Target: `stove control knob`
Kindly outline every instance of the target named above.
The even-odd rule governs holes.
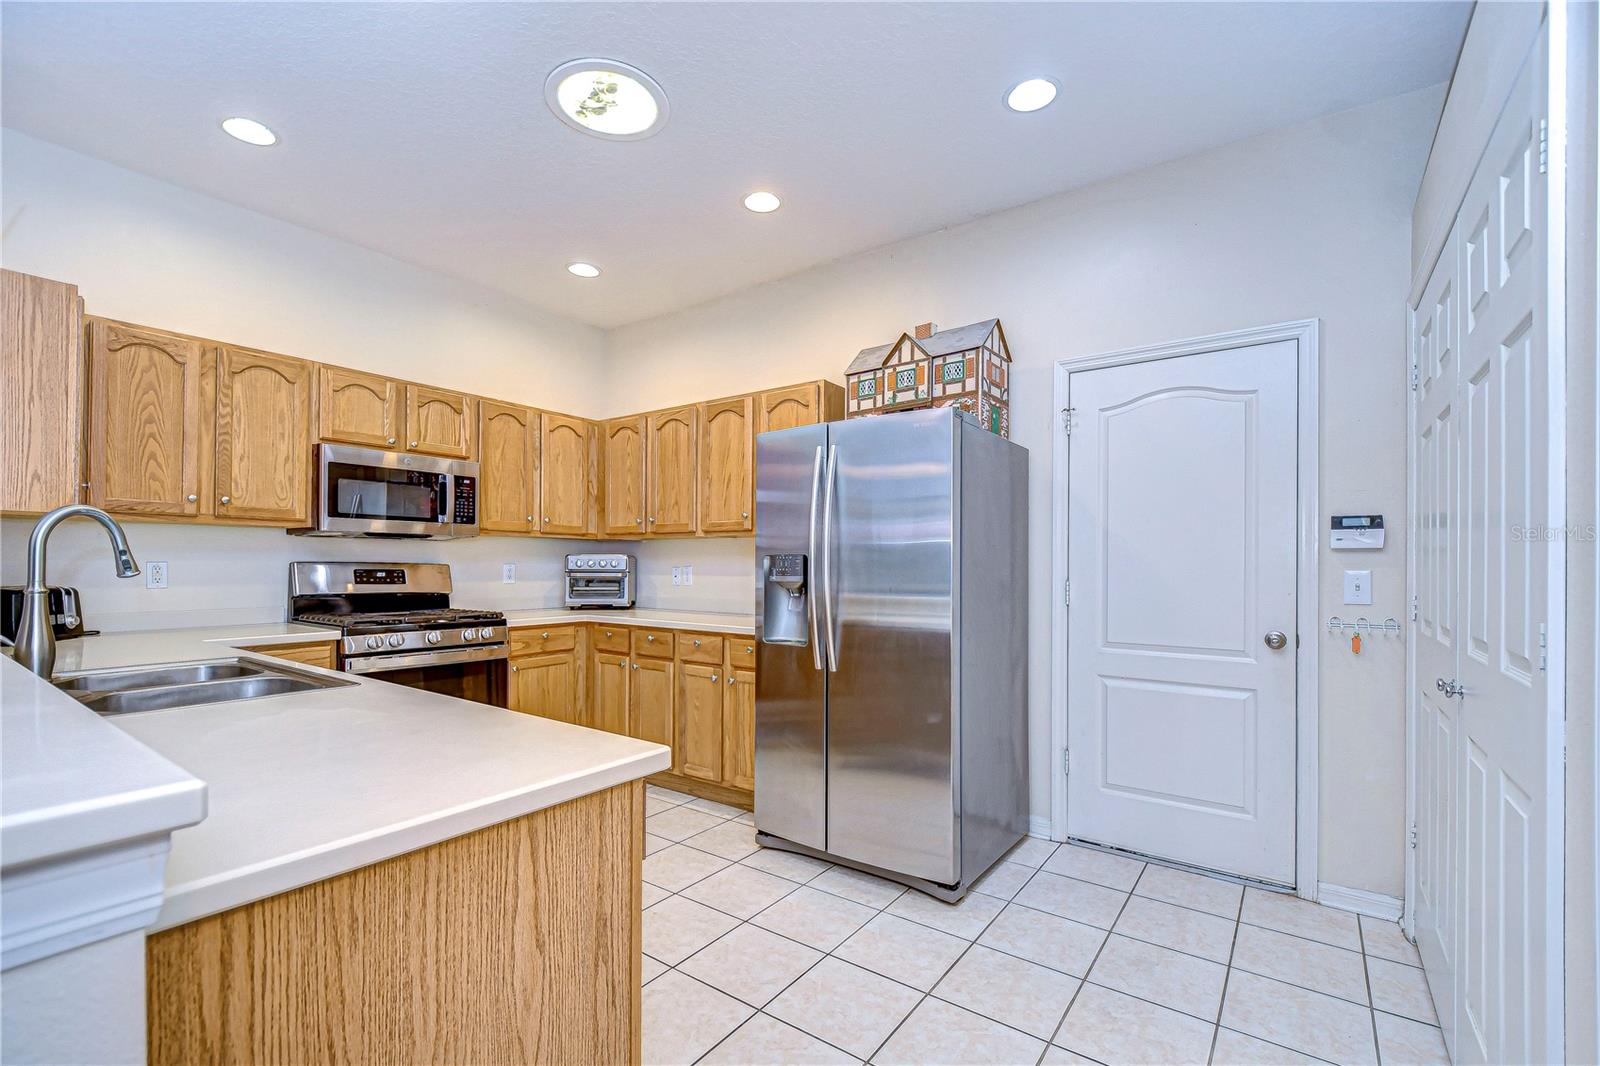
[[[479,631],[480,638],[484,640],[491,640],[495,639],[495,632],[492,627],[482,627]]]
[[[400,648],[405,642],[405,638],[402,634],[396,633],[388,636],[388,646],[395,648]]]
[[[365,646],[369,649],[380,649],[383,645],[383,641],[381,637],[375,636],[368,636],[365,641]]]
[[[474,628],[466,628],[461,633],[462,640],[469,642],[477,639],[478,631]]]
[[[442,638],[440,632],[436,631],[428,631],[425,636],[426,643],[431,645],[439,643]]]

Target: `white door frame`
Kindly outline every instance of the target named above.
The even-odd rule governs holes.
[[[1216,334],[1158,345],[1064,358],[1055,364],[1054,387],[1055,410],[1063,421],[1053,433],[1052,524],[1052,587],[1065,590],[1068,577],[1069,436],[1065,429],[1068,383],[1071,373],[1288,340],[1296,341],[1298,357],[1297,556],[1296,739],[1296,893],[1303,898],[1316,900],[1318,881],[1318,793],[1319,509],[1319,319],[1310,319]],[[1066,839],[1067,793],[1062,753],[1068,749],[1067,664],[1065,642],[1070,616],[1063,595],[1052,595],[1051,660],[1051,838]]]

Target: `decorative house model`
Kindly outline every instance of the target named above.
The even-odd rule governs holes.
[[[953,406],[963,410],[991,432],[1009,438],[1009,350],[999,319],[991,319],[940,332],[930,322],[916,327],[915,336],[903,333],[896,341],[861,351],[847,369],[847,417],[921,408]]]

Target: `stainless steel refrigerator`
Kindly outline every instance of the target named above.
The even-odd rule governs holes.
[[[944,409],[861,418],[760,434],[756,447],[757,648],[755,818],[760,842],[874,871],[948,900],[957,899],[1025,833],[1027,817],[1027,451]]]

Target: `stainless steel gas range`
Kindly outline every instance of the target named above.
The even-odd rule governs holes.
[[[508,645],[505,618],[502,612],[451,607],[452,582],[448,565],[427,563],[292,562],[289,579],[289,620],[340,629],[339,669],[500,706],[506,706]]]

